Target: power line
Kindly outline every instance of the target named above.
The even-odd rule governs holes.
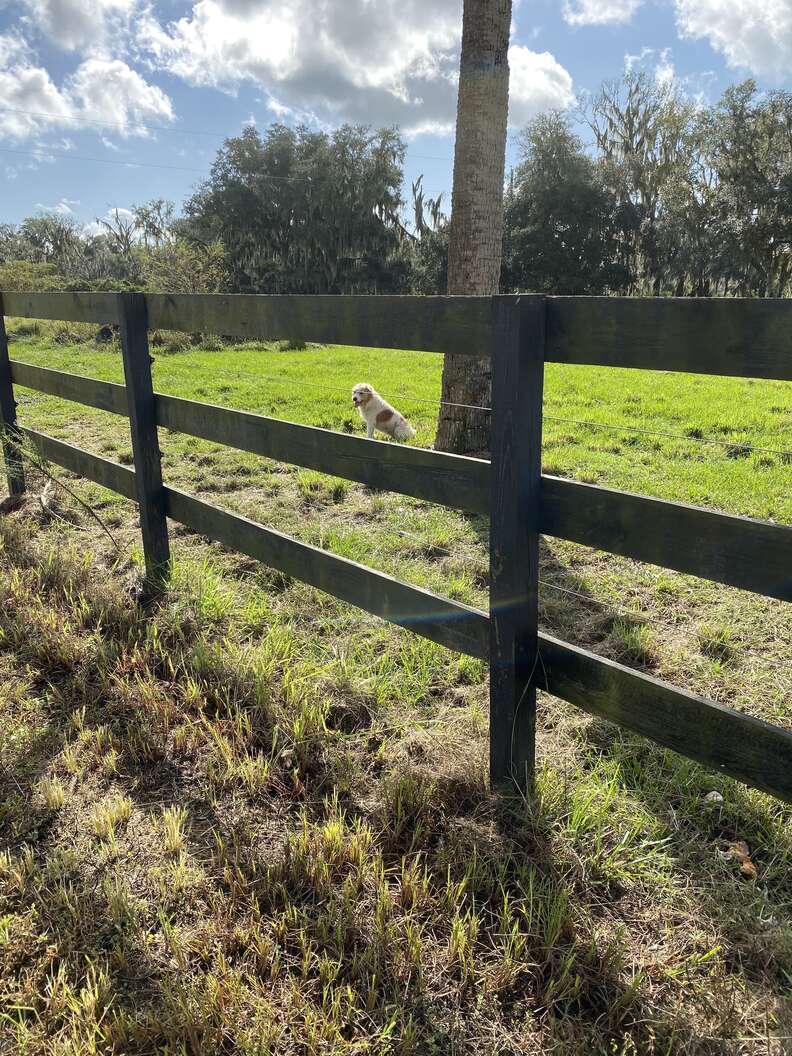
[[[118,159],[101,158],[76,155],[69,152],[63,152],[48,150],[25,150],[12,148],[0,147],[0,152],[8,154],[34,156],[46,160],[56,157],[70,160],[104,164],[119,165],[124,167],[151,168],[199,173],[203,174],[204,170],[190,167],[166,165],[147,162],[141,162]]]
[[[60,122],[79,122],[83,124],[95,125],[100,128],[115,128],[126,132],[131,127],[148,131],[163,132],[175,134],[200,136],[219,139],[228,139],[230,134],[207,130],[186,129],[178,127],[148,124],[137,121],[126,123],[108,121],[100,117],[93,118],[82,115],[62,115],[49,112],[33,111],[0,105],[0,112],[14,113],[25,116],[49,119]],[[421,160],[429,160],[453,163],[453,157],[409,153],[409,157]]]
[[[104,164],[120,165],[126,167],[150,168],[190,172],[206,175],[206,170],[191,167],[167,165],[148,162],[142,162],[119,159],[90,157],[64,152],[53,151],[48,149],[39,151],[29,151],[11,148],[0,148],[0,152],[15,154],[32,155],[47,160],[53,156],[70,160]],[[312,183],[311,177],[285,177],[266,174],[259,174],[259,178],[277,182],[300,183]]]
[[[26,116],[50,119],[61,122],[66,121],[72,121],[95,125],[104,128],[116,128],[127,131],[130,127],[144,129],[148,131],[162,131],[172,133],[195,135],[223,139],[228,138],[227,134],[205,130],[185,129],[171,126],[151,125],[136,121],[128,123],[108,121],[102,118],[92,118],[81,115],[61,115],[49,112],[33,111],[5,106],[0,106],[0,112],[8,112]]]
[[[53,151],[49,149],[39,150],[26,150],[15,148],[0,147],[0,152],[8,154],[32,156],[37,157],[45,161],[50,160],[54,157],[74,161],[130,167],[195,173],[203,176],[207,176],[207,170],[191,167],[109,158],[102,158],[77,155],[70,152]],[[256,177],[279,183],[292,183],[309,184],[313,182],[311,177],[278,176],[266,174],[260,174]]]

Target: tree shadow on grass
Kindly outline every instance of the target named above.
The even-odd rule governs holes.
[[[787,1001],[792,969],[792,808],[778,801],[604,721],[595,719],[582,728],[581,766],[584,772],[597,771],[606,759],[609,772],[625,800],[632,800],[657,820],[666,833],[666,849],[702,920],[709,921],[717,937],[721,959],[741,978],[772,996],[786,1012],[781,1014],[786,1034],[792,1034],[792,1015]],[[746,843],[755,873],[742,871],[733,846]],[[722,800],[707,800],[711,792],[719,792]]]
[[[555,837],[559,820],[552,808],[525,809],[491,797],[464,757],[431,740],[422,763],[394,757],[387,778],[369,783],[343,815],[334,799],[333,768],[305,769],[299,787],[282,784],[252,798],[235,782],[222,792],[212,787],[188,738],[189,724],[168,703],[188,691],[189,672],[158,668],[152,681],[145,657],[122,624],[104,629],[105,645],[121,665],[101,687],[87,683],[85,665],[25,662],[34,687],[58,686],[37,701],[46,730],[5,753],[0,789],[7,797],[2,823],[10,851],[19,858],[24,843],[33,849],[31,863],[7,902],[15,920],[34,907],[53,952],[45,958],[34,941],[5,967],[26,1025],[44,1042],[61,1031],[95,1031],[99,1050],[142,1054],[177,1050],[197,1055],[267,1050],[245,1047],[281,1018],[283,1050],[305,1044],[306,1031],[317,1031],[317,1053],[370,1039],[371,1051],[428,1053],[621,1052],[716,1053],[687,1016],[656,999],[645,981],[631,979],[629,957],[618,940],[589,924],[598,902],[576,878],[574,863]],[[36,781],[83,735],[87,757],[62,812],[45,807]],[[47,981],[63,967],[76,994],[89,983],[91,962],[107,973],[95,1020],[67,1000],[59,1011],[47,997]],[[91,810],[111,792],[131,797],[132,815],[105,846],[90,829]],[[166,850],[161,823],[163,810],[181,810],[183,848]],[[109,726],[116,757],[94,752],[89,734]],[[57,602],[65,612],[80,611],[80,598],[56,586]],[[219,731],[231,718],[210,709],[209,719]],[[261,744],[273,732],[262,719]]]

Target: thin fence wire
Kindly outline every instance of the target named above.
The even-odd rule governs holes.
[[[544,414],[543,420],[615,432],[628,432],[633,434],[715,446],[747,453],[762,453],[785,459],[792,459],[792,449],[766,447],[741,441],[732,441],[711,437],[702,437],[665,430],[649,429],[637,426]],[[443,400],[439,397],[426,397],[403,390],[396,394],[382,393],[385,399],[397,401],[406,400],[430,406],[449,407],[491,413],[491,406]],[[232,378],[246,378],[259,382],[293,385],[293,380],[280,376],[259,374],[252,371],[224,368],[215,368],[215,373]],[[351,390],[311,381],[311,388],[325,393],[348,396]]]
[[[664,630],[670,630],[678,633],[686,627],[688,620],[681,623],[663,619],[640,610],[633,609],[562,586],[540,577],[538,583],[544,589],[573,597],[591,607],[607,610],[609,614],[623,617],[631,621],[652,624]],[[453,550],[400,528],[398,534],[415,540],[423,545],[452,557],[457,556]],[[753,657],[762,662],[765,666],[782,668],[787,666],[769,659],[759,652],[748,647],[740,646],[740,652]]]
[[[542,588],[575,598],[590,607],[606,611],[612,615],[636,622],[652,624],[664,630],[670,630],[678,634],[686,625],[656,617],[643,611],[633,609],[565,587],[540,577],[539,584]],[[397,529],[397,534],[402,537],[414,540],[422,546],[451,557],[458,556],[459,552],[405,529]],[[321,624],[346,624],[352,620],[357,626],[380,626],[381,620],[369,618],[355,620],[354,616],[339,616],[320,619]],[[738,648],[742,655],[751,656],[767,668],[776,669],[786,669],[787,665],[768,658],[757,651],[742,645]]]
[[[589,428],[598,428],[616,432],[628,432],[637,434],[711,445],[748,452],[766,453],[782,458],[792,458],[792,450],[773,448],[736,441],[729,441],[708,437],[699,437],[686,434],[613,423],[602,423],[589,420],[569,418],[544,414],[544,420],[576,425]],[[407,400],[433,406],[450,407],[491,412],[491,407],[443,400],[439,398],[420,397],[406,391],[401,391],[397,394],[383,393],[385,399],[398,401]],[[290,379],[269,375],[259,375],[249,371],[230,370],[226,368],[218,368],[217,373],[232,377],[249,378],[253,380],[289,384],[293,384]],[[347,395],[349,390],[312,382],[311,388],[336,395]]]
[[[581,420],[549,415],[542,415],[545,420],[560,422],[593,428],[598,428],[618,432],[629,432],[635,434],[682,440],[689,442],[721,446],[746,451],[772,454],[781,457],[792,457],[792,450],[769,448],[763,446],[753,445],[740,441],[728,441],[715,438],[695,436],[667,431],[648,429],[625,424],[621,425],[613,423],[602,423],[589,420]]]
[[[792,460],[792,449],[772,448],[740,441],[730,441],[709,437],[702,437],[662,430],[648,429],[627,424],[608,423],[543,414],[543,420],[620,433],[627,432],[638,435],[678,440],[694,444],[712,445],[741,452],[767,454],[786,460]],[[491,412],[491,407],[443,400],[439,398],[419,397],[404,390],[397,394],[383,393],[383,398],[397,402],[404,400],[440,407],[450,407]],[[259,374],[252,371],[215,367],[214,374],[236,379],[246,378],[256,381],[294,386],[293,380],[282,376]],[[351,389],[330,386],[311,380],[310,385],[312,390],[336,396],[342,395],[348,398],[351,394]]]

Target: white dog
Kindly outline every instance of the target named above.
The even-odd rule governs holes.
[[[366,423],[368,439],[374,438],[375,428],[397,440],[407,440],[415,436],[415,431],[405,418],[389,404],[368,383],[361,383],[354,387],[352,395],[353,403]]]

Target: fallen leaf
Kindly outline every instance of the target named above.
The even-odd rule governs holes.
[[[726,853],[727,857],[733,857],[739,862],[740,870],[743,875],[751,879],[755,879],[759,876],[755,863],[752,861],[749,848],[746,842],[742,840],[737,840],[730,843]]]
[[[750,858],[747,858],[742,861],[740,865],[740,871],[749,878],[755,880],[758,876],[758,872],[756,866]]]

